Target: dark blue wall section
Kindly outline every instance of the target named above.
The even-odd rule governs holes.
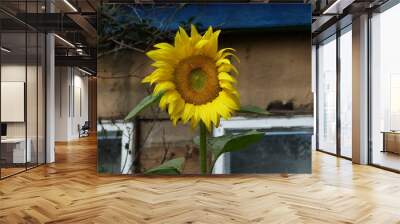
[[[125,5],[125,9],[131,13],[137,15],[143,19],[148,19],[153,26],[166,30],[176,30],[182,22],[191,21],[196,24],[200,24],[201,29],[205,29],[209,26],[215,27],[226,30],[241,29],[264,29],[279,28],[302,27],[309,29],[311,22],[311,6],[308,4],[189,4],[181,5],[177,4],[167,5],[154,5],[147,4],[143,5]]]

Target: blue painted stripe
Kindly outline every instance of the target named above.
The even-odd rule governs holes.
[[[124,5],[124,9],[133,14],[139,15],[143,19],[149,20],[151,25],[164,30],[176,30],[181,23],[192,18],[194,23],[203,25],[199,28],[203,30],[210,26],[222,29],[261,29],[311,26],[311,6],[308,4],[206,4],[166,5],[148,5]]]

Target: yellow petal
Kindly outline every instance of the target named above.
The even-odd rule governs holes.
[[[189,56],[193,53],[193,48],[191,44],[190,39],[185,30],[181,27],[179,27],[179,31],[176,33],[175,40],[175,55],[172,55],[172,57],[174,57],[178,59],[179,60],[183,59]]]
[[[189,37],[186,32],[182,27],[179,27],[179,33],[181,37],[181,41],[185,42],[186,43],[190,42],[189,41]]]
[[[226,106],[225,105],[222,99],[220,98],[222,97],[218,97],[213,101],[215,106],[218,110],[217,109],[218,114],[219,114],[226,120],[228,120],[230,117],[230,112],[231,110]]]
[[[207,104],[205,105],[201,105],[199,111],[200,109],[200,113],[201,119],[207,128],[209,132],[210,130],[211,132],[211,119],[209,115],[210,110],[209,109],[208,105]]]
[[[174,77],[173,74],[173,70],[170,69],[160,68],[158,69],[157,69],[152,73],[142,80],[143,83],[150,82],[150,84],[153,84],[154,82],[167,81],[172,81]]]
[[[210,109],[211,107],[210,118],[216,128],[217,127],[219,126],[219,116],[217,112],[217,108],[214,101],[210,103],[209,104]]]
[[[158,94],[163,91],[175,89],[175,84],[173,82],[167,81],[166,82],[162,82],[158,83],[157,84],[154,89],[153,94]]]
[[[232,83],[236,83],[237,82],[235,78],[230,75],[228,74],[230,73],[224,72],[220,72],[218,75],[218,79],[221,80],[227,81]]]
[[[236,67],[231,64],[224,64],[218,67],[218,71],[219,73],[222,72],[229,72],[233,70],[236,74],[239,74],[238,69],[237,71]]]
[[[217,60],[222,57],[223,53],[226,51],[235,51],[235,49],[231,48],[224,48],[220,50],[219,50],[215,59],[216,60]]]
[[[191,119],[194,114],[194,105],[192,104],[186,103],[183,111],[182,117],[182,121],[184,124]]]
[[[152,76],[150,75],[146,76],[142,81],[142,83],[150,83],[152,79]]]
[[[170,115],[170,119],[172,122],[174,126],[176,126],[178,121],[180,118],[179,116],[174,115]]]
[[[207,40],[211,38],[213,33],[213,30],[211,26],[209,26],[209,27],[204,35],[203,34],[203,39],[207,39]]]
[[[146,53],[146,55],[150,58],[155,61],[164,61],[172,65],[178,64],[177,63],[178,61],[176,57],[174,57],[175,53],[173,52],[176,50],[168,50],[162,49],[158,49],[156,50],[152,50]]]
[[[221,99],[224,104],[225,105],[231,109],[236,110],[238,110],[240,108],[238,102],[236,102],[236,101],[233,97],[226,93],[227,92],[222,91],[220,95],[221,97]]]
[[[160,101],[159,106],[162,110],[165,110],[167,105],[167,104],[171,103],[175,101],[179,98],[179,94],[174,90],[170,91],[167,91],[162,97]]]
[[[173,69],[173,67],[168,63],[164,61],[157,61],[151,64],[151,66],[158,68],[162,68],[164,67],[169,69]]]
[[[210,40],[201,40],[197,42],[195,46],[196,49],[200,49],[204,47],[209,41]]]
[[[195,129],[197,127],[200,120],[199,108],[198,106],[194,106],[194,113],[191,120],[191,125],[192,129]]]
[[[229,91],[234,91],[235,89],[230,82],[220,81],[219,83],[221,88],[225,89]]]
[[[153,46],[156,48],[163,49],[172,50],[174,48],[171,44],[167,43],[159,43]]]
[[[162,109],[160,110],[165,110],[168,103],[168,98],[167,94],[164,94],[160,100],[159,105],[159,107]]]
[[[182,41],[181,38],[181,36],[179,30],[178,30],[175,35],[174,41],[174,45],[177,49],[180,45]]]
[[[224,103],[221,103],[221,91],[220,94],[211,102],[214,104],[214,108],[216,108],[216,110],[220,115],[219,111],[220,113],[221,109],[223,109],[226,107],[222,104]]]
[[[178,122],[179,118],[178,116],[171,116],[171,120],[173,124],[173,126],[176,126],[177,124],[177,120]]]
[[[230,52],[225,52],[227,53],[223,53],[221,57],[221,58],[225,58],[229,56],[233,56],[231,57],[235,58],[235,60],[239,63],[240,63],[240,59],[234,54]]]
[[[239,92],[235,89],[227,91],[234,96],[235,96],[237,100],[238,98],[239,100],[240,96]]]
[[[232,83],[224,80],[223,80],[219,82],[221,88],[226,92],[233,95],[232,97],[234,97],[238,99],[240,96],[239,92],[232,86]]]
[[[176,116],[181,117],[181,114],[184,108],[185,104],[185,103],[182,98],[179,97],[175,102],[176,102],[176,107],[175,105],[174,111],[171,112],[173,116]]]
[[[168,91],[169,96],[168,101],[172,102],[173,101],[177,100],[181,98],[179,94],[176,90],[171,90],[173,91]]]
[[[196,28],[192,23],[191,26],[191,40],[193,45],[194,45],[201,39],[201,35],[198,32]]]
[[[185,53],[185,47],[183,42],[179,31],[176,33],[175,40],[175,44],[174,44],[176,49],[176,53],[175,57],[177,56],[181,57],[185,57],[186,56]]]
[[[201,54],[207,56],[211,58],[215,58],[217,55],[218,41],[218,37],[221,31],[219,30],[218,30],[211,34],[211,35],[207,42],[204,46]],[[204,39],[206,39],[205,37]]]
[[[212,36],[211,41],[210,48],[207,50],[209,51],[208,54],[209,57],[214,58],[217,56],[218,46],[218,38],[221,31],[222,30],[218,30],[213,33],[213,38]]]
[[[216,63],[216,66],[220,66],[222,64],[231,64],[230,60],[225,58],[221,58],[223,59],[219,59]]]

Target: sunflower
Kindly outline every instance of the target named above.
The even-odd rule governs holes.
[[[239,109],[239,94],[233,85],[237,82],[232,73],[238,74],[237,69],[232,65],[230,57],[238,58],[233,53],[234,49],[230,48],[225,48],[218,51],[218,38],[221,31],[219,30],[213,32],[212,26],[208,28],[204,35],[200,35],[195,26],[191,25],[191,35],[189,36],[183,28],[179,27],[174,40],[174,45],[167,43],[159,43],[153,46],[157,49],[147,52],[147,56],[156,62],[151,65],[156,69],[150,74],[144,78],[142,82],[146,83],[155,84],[153,95],[163,93],[159,105],[162,110],[168,110],[170,118],[175,126],[178,121],[182,121],[185,124],[190,121],[192,128],[196,127],[202,121],[210,132],[212,126],[219,127],[220,116],[228,120],[234,111]]]

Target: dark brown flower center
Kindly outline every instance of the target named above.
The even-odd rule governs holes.
[[[210,58],[205,56],[197,55],[185,59],[180,62],[177,66],[175,73],[175,82],[177,90],[185,101],[192,104],[198,105],[205,104],[211,101],[216,98],[221,90],[219,85],[218,74],[217,68],[215,64],[215,61]]]

